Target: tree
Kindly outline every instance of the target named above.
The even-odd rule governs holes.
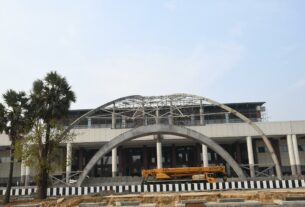
[[[8,203],[10,200],[10,193],[11,189],[13,172],[15,156],[15,152],[16,142],[21,139],[27,134],[31,127],[31,120],[29,114],[29,100],[26,96],[25,92],[17,92],[13,90],[8,90],[3,96],[5,105],[0,104],[0,133],[5,132],[8,136],[11,142],[10,151],[10,160],[9,173],[4,203]]]
[[[41,152],[43,145],[43,141],[45,136],[46,128],[46,124],[45,124],[38,120],[37,119],[33,125],[32,129],[20,143],[19,141],[16,148],[18,152],[23,152],[19,156],[21,157],[27,166],[30,166],[35,169],[36,174],[33,179],[38,183],[40,179],[41,174],[44,169],[47,169],[48,172],[52,172],[58,166],[62,167],[67,164],[65,160],[60,159],[58,155],[59,151],[58,151],[60,143],[65,143],[72,142],[75,135],[70,132],[66,133],[63,125],[59,124],[55,125],[50,131],[49,142],[49,150],[47,159],[42,159]]]
[[[52,137],[52,132],[57,129],[64,119],[68,114],[69,109],[72,102],[75,102],[75,95],[65,78],[60,76],[55,72],[49,72],[43,80],[37,80],[33,83],[33,87],[31,97],[31,105],[34,113],[33,116],[36,117],[36,122],[42,124],[45,131],[43,134],[45,138],[40,137],[41,144],[39,147],[39,158],[37,158],[41,160],[41,169],[39,169],[37,182],[38,188],[38,198],[45,199],[47,195],[47,191],[49,171],[50,170],[47,163],[49,159],[51,145],[53,144]]]

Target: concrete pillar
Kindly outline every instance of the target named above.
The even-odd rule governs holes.
[[[143,118],[143,125],[147,126],[148,124],[148,120],[146,115],[144,115]]]
[[[160,120],[159,119],[159,110],[157,106],[155,120],[156,124],[159,124]]]
[[[170,113],[168,118],[169,120],[169,125],[173,125],[173,114],[172,101],[170,101]]]
[[[157,135],[156,143],[157,161],[157,169],[163,168],[162,167],[162,145],[161,141],[162,139],[161,135]]]
[[[191,114],[191,125],[195,125],[195,115],[193,114]]]
[[[88,128],[91,128],[91,118],[88,118],[87,121]]]
[[[147,115],[146,117],[145,110],[145,104],[143,101],[142,106],[142,111],[143,121],[143,125],[147,126],[148,124]]]
[[[294,133],[292,136],[291,134],[293,147],[294,151],[293,149],[295,159],[296,171],[297,174],[300,175],[302,174],[301,167],[300,159],[299,154],[298,144],[297,139],[297,137]]]
[[[24,184],[25,186],[29,186],[30,180],[30,168],[31,167],[27,166],[25,168],[25,179]]]
[[[70,176],[71,172],[72,160],[72,144],[69,142],[68,141],[66,148],[66,183],[69,184]]]
[[[225,123],[229,123],[229,113],[225,113]]]
[[[112,114],[112,129],[115,129],[116,127],[116,115],[114,111]]]
[[[247,144],[248,159],[249,163],[250,175],[252,178],[255,177],[254,159],[253,151],[252,140],[251,136],[249,136],[246,138]]]
[[[112,123],[111,121],[112,125],[112,127],[110,128],[115,129],[116,127],[116,120],[115,107],[115,103],[113,103],[112,119]]]
[[[291,135],[287,135],[287,141],[288,151],[290,163],[292,175],[296,175],[295,160],[295,156],[293,150],[292,136]]]
[[[208,167],[208,150],[206,145],[202,144],[202,155],[203,165],[204,167]]]
[[[112,177],[116,177],[117,175],[117,148],[113,148],[112,151]]]
[[[204,109],[202,104],[202,100],[200,100],[200,125],[204,125]]]
[[[126,117],[124,116],[122,116],[122,128],[126,128]]]

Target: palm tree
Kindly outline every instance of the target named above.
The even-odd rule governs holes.
[[[8,203],[10,200],[10,195],[12,180],[14,164],[15,155],[14,154],[16,145],[16,141],[17,141],[23,138],[25,134],[29,131],[31,124],[30,119],[28,115],[29,109],[29,100],[26,96],[25,92],[17,92],[13,90],[9,90],[3,95],[5,106],[0,103],[0,133],[4,132],[8,135],[11,142],[10,151],[10,160],[9,173],[6,191],[4,203]]]
[[[40,148],[39,155],[42,162],[41,168],[38,173],[38,198],[45,199],[47,195],[48,176],[49,172],[48,163],[48,158],[50,151],[50,144],[52,144],[52,140],[50,140],[50,136],[51,130],[61,123],[61,122],[68,114],[69,109],[72,102],[75,102],[75,95],[71,88],[64,77],[62,77],[55,72],[49,72],[43,80],[37,80],[33,83],[33,87],[31,97],[33,110],[37,119],[44,123],[46,127],[45,138],[45,142]]]

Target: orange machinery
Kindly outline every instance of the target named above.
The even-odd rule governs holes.
[[[210,166],[208,167],[191,167],[171,168],[149,169],[145,170],[144,168],[142,171],[142,176],[146,182],[151,180],[152,179],[158,181],[162,181],[179,179],[184,178],[192,178],[192,180],[196,181],[203,180],[201,181],[206,181],[210,183],[216,182],[220,174],[225,181],[226,179],[226,174],[225,167],[223,166]]]

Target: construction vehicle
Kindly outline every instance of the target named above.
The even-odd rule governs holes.
[[[143,169],[142,172],[142,177],[145,183],[153,182],[176,181],[205,181],[209,183],[213,183],[217,181],[218,178],[222,178],[225,182],[227,177],[226,173],[225,168],[224,166],[211,166],[207,167],[191,167],[171,168],[149,169]]]

